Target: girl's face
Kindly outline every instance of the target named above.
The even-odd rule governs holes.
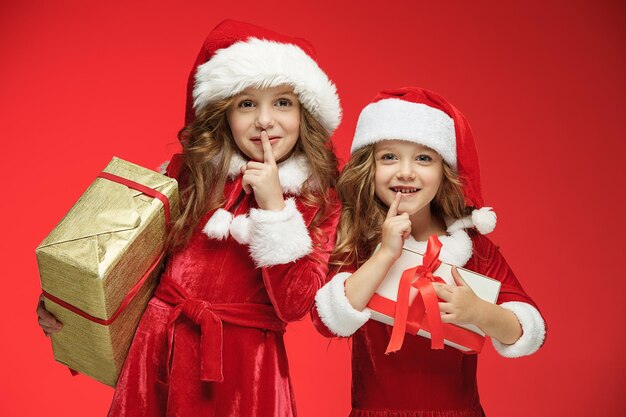
[[[260,134],[264,129],[268,134],[276,161],[280,161],[289,156],[299,137],[300,129],[300,105],[298,97],[290,86],[279,86],[265,89],[247,88],[237,96],[227,112],[227,119],[235,142],[240,151],[251,160],[262,162],[264,161],[263,149]]]
[[[375,160],[375,194],[385,205],[390,206],[399,190],[403,195],[397,212],[412,215],[424,209],[430,209],[430,204],[438,190],[443,178],[443,160],[437,152],[425,146],[406,141],[396,140],[385,140],[375,144],[374,154]]]

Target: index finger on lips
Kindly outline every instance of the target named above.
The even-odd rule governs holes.
[[[268,164],[275,165],[275,161],[271,144],[269,138],[269,137],[266,131],[262,131],[261,134],[261,140],[263,148],[264,158],[264,162]]]
[[[395,196],[394,200],[390,206],[386,217],[388,219],[397,216],[398,212],[398,208],[402,197],[400,192],[397,192]]]

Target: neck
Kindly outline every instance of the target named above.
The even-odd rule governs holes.
[[[426,241],[432,235],[446,235],[446,227],[444,222],[436,216],[432,214],[429,206],[428,206],[410,216],[411,224],[411,234],[416,241]]]

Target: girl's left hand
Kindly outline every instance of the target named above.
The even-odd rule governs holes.
[[[253,192],[259,208],[265,210],[278,211],[282,210],[285,206],[282,189],[278,175],[278,170],[268,135],[266,131],[262,131],[260,136],[263,148],[264,158],[264,162],[249,161],[242,169],[243,176],[242,181],[242,186],[247,195]]]
[[[442,314],[441,319],[443,323],[462,324],[478,324],[481,320],[484,310],[484,305],[485,301],[479,298],[468,285],[459,273],[456,267],[452,266],[452,275],[457,285],[450,285],[439,283],[434,283],[433,285],[437,296],[445,301],[439,303],[440,311],[446,314]]]

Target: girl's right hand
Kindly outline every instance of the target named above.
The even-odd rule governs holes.
[[[408,213],[405,213],[398,215],[398,208],[402,197],[400,192],[398,192],[388,211],[387,215],[382,227],[382,233],[381,252],[389,255],[395,260],[400,258],[404,242],[411,232],[411,222]]]
[[[37,315],[39,324],[43,331],[46,336],[48,336],[53,333],[60,331],[63,325],[50,313],[45,309],[44,302],[44,298],[43,293],[39,299],[36,310]]]

